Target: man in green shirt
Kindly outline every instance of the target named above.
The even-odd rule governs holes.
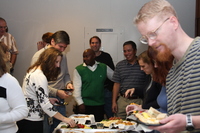
[[[105,105],[104,98],[104,83],[107,76],[110,80],[111,79],[113,74],[113,70],[104,64],[95,61],[95,54],[93,50],[91,49],[86,49],[83,53],[83,61],[84,63],[76,67],[74,71],[74,76],[73,80],[74,86],[74,93],[73,95],[78,105],[78,107],[79,113],[88,114],[93,114],[95,117],[95,121],[98,122],[104,119],[104,103]]]

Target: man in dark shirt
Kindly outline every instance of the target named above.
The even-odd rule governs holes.
[[[101,51],[100,50],[101,44],[101,40],[98,36],[94,36],[90,38],[89,42],[90,44],[90,48],[94,51],[96,56],[95,60],[98,62],[104,63],[105,64],[111,68],[113,71],[115,68],[112,58],[109,53],[108,53]],[[107,78],[104,85],[105,97],[105,101],[104,110],[107,117],[108,118],[113,117],[114,115],[112,111],[112,96],[113,82]]]

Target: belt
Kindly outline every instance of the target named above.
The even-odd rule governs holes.
[[[139,96],[135,95],[130,96],[126,98],[128,99],[139,99]],[[126,95],[121,93],[120,92],[120,96],[124,97]]]

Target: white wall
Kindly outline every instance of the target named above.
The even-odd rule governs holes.
[[[67,48],[68,62],[69,69],[71,76],[75,66],[79,65],[82,61],[82,53],[84,49],[84,27],[110,28],[111,27],[124,27],[124,41],[132,40],[136,42],[138,47],[138,54],[145,50],[148,47],[139,43],[138,38],[139,40],[140,35],[136,29],[133,24],[133,19],[136,15],[141,6],[149,0],[1,0],[0,5],[0,16],[6,19],[9,28],[9,32],[14,36],[17,42],[19,53],[16,64],[14,76],[16,77],[21,84],[26,71],[29,66],[31,58],[36,51],[36,42],[40,40],[43,33],[50,31],[51,32],[55,32],[59,30],[64,30],[68,32],[71,39],[71,45]],[[195,27],[195,6],[196,0],[169,0],[174,6],[178,14],[181,23],[183,28],[190,36],[194,37]]]

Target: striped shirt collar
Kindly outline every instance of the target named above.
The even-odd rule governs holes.
[[[138,63],[137,59],[134,64],[129,63],[125,58],[125,61],[126,65],[133,65],[138,64]]]

